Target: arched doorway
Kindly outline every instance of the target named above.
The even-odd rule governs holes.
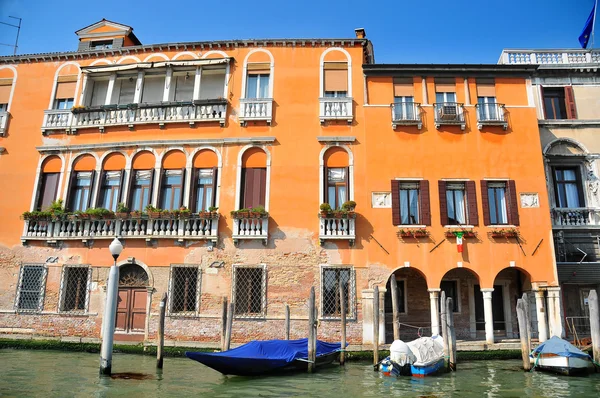
[[[502,270],[496,275],[494,282],[494,290],[492,294],[492,306],[493,314],[494,334],[498,336],[504,336],[510,338],[516,337],[518,333],[518,326],[516,310],[517,300],[521,298],[524,293],[528,293],[532,336],[537,337],[538,333],[536,307],[535,297],[532,291],[531,279],[529,274],[518,268],[514,267],[510,267]]]
[[[128,263],[119,267],[119,288],[115,329],[116,338],[124,340],[143,340],[146,326],[148,295],[149,277],[144,268],[137,264],[133,263]]]
[[[441,292],[445,293],[446,298],[453,297],[453,311],[456,337],[459,339],[474,339],[478,337],[478,330],[485,330],[485,322],[483,318],[483,300],[479,285],[479,277],[475,272],[467,268],[455,268],[448,271],[442,278],[440,285]]]

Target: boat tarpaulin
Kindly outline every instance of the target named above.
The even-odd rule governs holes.
[[[541,354],[553,354],[564,357],[591,358],[588,354],[582,351],[567,341],[555,336],[541,344],[534,349],[532,355],[536,357]]]
[[[249,375],[265,373],[285,367],[297,359],[308,360],[308,338],[295,340],[275,340],[253,341],[228,351],[208,353],[202,352],[185,352],[186,356],[224,374],[241,375]],[[341,343],[329,343],[317,340],[316,353],[317,357],[334,353],[340,350]]]
[[[422,337],[408,343],[407,344],[416,358],[415,364],[419,364],[420,365],[432,362],[444,356],[444,350],[442,340],[439,336],[434,336],[432,337]]]

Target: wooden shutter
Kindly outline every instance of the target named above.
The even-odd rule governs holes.
[[[216,207],[217,186],[217,177],[218,169],[217,167],[213,167],[213,181],[212,179],[213,186],[213,190],[211,204],[209,205]]]
[[[199,169],[197,168],[193,168],[192,171],[192,175],[190,200],[190,204],[189,209],[194,212],[198,212],[201,210],[197,208],[197,195],[198,187]]]
[[[186,168],[182,166],[181,171],[181,192],[179,198],[179,203],[174,203],[174,210],[178,210],[182,205],[183,203],[183,199],[185,183],[185,178]]]
[[[323,168],[323,185],[322,189],[324,190],[324,196],[323,194],[324,202],[325,203],[329,203],[328,190],[328,169],[325,165]]]
[[[478,213],[476,191],[476,186],[475,181],[467,181],[465,184],[466,189],[467,201],[468,221],[469,225],[478,226],[479,224],[478,217]]]
[[[150,169],[150,177],[149,196],[149,204],[153,204],[152,201],[154,184],[153,179],[154,181],[155,173],[155,169]],[[146,210],[142,208],[141,211],[142,211]]]
[[[420,224],[428,226],[432,225],[431,224],[430,199],[429,188],[429,184],[428,180],[421,180],[419,184],[419,196],[420,218]]]
[[[261,168],[259,169],[255,169],[254,178],[253,203],[253,207],[260,206],[265,206],[266,190],[266,169]]]
[[[124,202],[125,202],[124,192],[124,185],[125,173],[125,169],[121,169],[120,174],[119,193],[119,203]]]
[[[51,203],[56,199],[56,195],[58,186],[58,182],[60,173],[42,173],[41,190],[41,195],[38,201],[37,209],[42,210],[50,206]]]
[[[87,207],[90,208],[92,201],[92,197],[94,192],[95,174],[95,170],[91,170],[90,181],[90,191],[88,197],[88,202]],[[97,188],[100,189],[100,187]]]
[[[157,198],[157,202],[156,207],[160,208],[162,202],[163,190],[163,185],[166,178],[166,171],[167,170],[161,169],[158,177],[159,179],[158,193]]]
[[[439,180],[438,183],[439,196],[440,210],[440,219],[442,227],[449,224],[447,209],[446,190],[446,181]]]
[[[565,102],[567,114],[567,118],[570,119],[576,119],[577,115],[574,97],[572,86],[566,86],[564,87],[565,97]]]
[[[242,208],[251,208],[251,198],[253,194],[254,184],[253,186],[254,173],[254,169],[250,168],[243,168],[242,172],[243,184],[243,189],[240,206]]]
[[[98,194],[95,201],[94,206],[96,208],[100,207],[101,201],[102,201],[103,191],[102,189],[105,181],[107,177],[107,175],[106,171],[101,171],[99,180],[98,189]],[[92,196],[93,188],[93,181],[91,177],[90,178],[90,192],[89,196],[91,197]],[[92,205],[88,204],[88,208]]]
[[[351,196],[350,192],[349,177],[349,167],[345,167],[345,174],[344,181],[346,186],[347,196],[346,200],[349,201]],[[343,204],[344,203],[339,203],[338,205],[341,209],[341,207]]]
[[[66,197],[67,209],[71,211],[73,211],[72,195],[72,190],[76,180],[77,176],[77,171],[72,170],[70,176],[68,183]]]
[[[490,219],[489,200],[488,193],[488,183],[485,179],[480,181],[481,189],[482,206],[483,214],[483,222],[485,226],[487,226],[491,224]]]
[[[508,209],[508,215],[509,219],[508,220],[511,225],[519,226],[520,224],[518,210],[518,206],[516,189],[515,180],[509,180],[507,184]]]
[[[128,180],[128,196],[125,204],[131,209],[132,209],[134,204],[133,201],[133,195],[136,179],[137,170],[131,168],[130,173]],[[143,209],[140,210],[143,211]]]
[[[391,180],[391,187],[392,209],[392,221],[393,225],[401,225],[400,209],[399,186],[399,181],[395,180]]]

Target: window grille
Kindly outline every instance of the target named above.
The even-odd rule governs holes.
[[[234,266],[233,271],[233,301],[235,308],[234,315],[238,317],[260,318],[266,316],[266,268],[260,265],[258,266]]]
[[[201,270],[197,264],[191,265],[171,265],[169,288],[169,315],[193,316],[197,315],[199,311],[201,283]]]
[[[355,277],[353,267],[349,266],[323,266],[321,270],[321,313],[323,319],[340,319],[341,315],[341,299],[339,291],[340,282],[344,287],[344,295],[346,299],[346,317],[350,319],[355,318]]]
[[[22,265],[20,271],[15,304],[15,309],[19,312],[37,312],[42,311],[43,307],[47,273],[47,269],[44,265],[38,264],[34,264],[32,265]]]
[[[83,313],[87,312],[89,303],[89,287],[91,282],[92,268],[86,265],[84,266],[63,266],[60,290],[60,312]]]

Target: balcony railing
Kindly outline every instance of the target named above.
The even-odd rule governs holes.
[[[0,136],[4,136],[6,133],[7,128],[8,120],[10,116],[10,113],[6,111],[0,111]]]
[[[319,99],[320,107],[319,115],[321,123],[323,123],[328,120],[345,120],[350,124],[353,120],[353,99],[350,97],[325,97]]]
[[[434,103],[435,119],[435,126],[437,130],[442,125],[458,125],[461,127],[461,131],[465,129],[465,123],[463,107],[463,103],[447,102],[441,103]]]
[[[356,237],[355,218],[320,217],[320,227],[319,238],[322,244],[326,240],[348,240],[351,246],[353,246]]]
[[[505,131],[508,127],[508,123],[505,110],[505,105],[498,103],[481,103],[476,105],[477,111],[478,129],[480,129],[484,126],[502,126]]]
[[[552,208],[552,216],[553,226],[557,227],[566,228],[572,227],[576,228],[581,227],[600,226],[600,209],[594,208]]]
[[[241,240],[255,239],[260,240],[266,245],[268,237],[268,217],[259,218],[246,217],[242,218],[237,218],[233,219],[233,233],[232,237],[235,245]]]
[[[255,98],[247,98],[245,99],[240,99],[240,111],[239,120],[245,125],[249,121],[266,121],[266,123],[270,125],[272,120],[272,109],[273,99]]]
[[[573,49],[568,49],[564,50],[504,50],[498,62],[500,64],[522,64],[545,65],[576,65],[600,63],[600,51]]]
[[[80,219],[51,221],[47,220],[26,220],[23,235],[21,239],[23,243],[32,240],[58,241],[63,240],[78,240],[87,241],[97,239],[110,239],[116,236],[124,238],[137,238],[149,240],[160,238],[171,238],[179,240],[193,239],[204,239],[216,242],[218,238],[218,219],[203,219],[195,217],[183,218],[175,218],[167,217],[153,218],[144,217],[140,218],[86,220]]]
[[[402,103],[395,103],[391,104],[392,116],[392,125],[393,129],[400,125],[416,125],[420,130],[422,127],[421,112],[420,103],[410,102],[404,102]]]
[[[54,109],[50,110],[44,110],[44,117],[42,125],[42,133],[48,130],[66,130],[70,129],[72,121],[72,114],[71,110],[67,109]]]

